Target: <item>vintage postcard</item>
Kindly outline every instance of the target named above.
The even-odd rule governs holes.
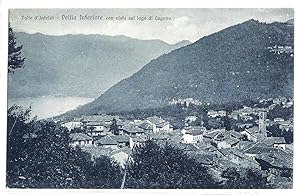
[[[294,9],[280,8],[265,9],[252,8],[242,9],[182,8],[128,9],[8,9],[8,81],[6,187],[10,189],[31,188],[74,189],[293,189],[294,119]]]

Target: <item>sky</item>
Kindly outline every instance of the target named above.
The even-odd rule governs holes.
[[[184,40],[188,40],[193,42],[203,37],[228,27],[248,20],[253,19],[268,23],[276,21],[284,22],[294,17],[294,9],[246,9],[11,9],[9,13],[9,20],[14,31],[18,32],[37,33],[37,32],[49,35],[82,34],[98,34],[115,36],[116,35],[123,35],[134,38],[146,40],[149,39],[159,39],[172,44]],[[79,15],[97,16],[98,20],[80,20]],[[52,17],[53,20],[40,20],[35,17],[46,16]],[[127,20],[116,20],[116,16],[124,16]],[[165,20],[155,20],[155,16],[167,18]],[[137,16],[142,17],[146,17],[146,20],[137,20]],[[133,21],[128,19],[135,16]],[[151,15],[153,20],[148,20]],[[113,17],[112,21],[109,17]]]

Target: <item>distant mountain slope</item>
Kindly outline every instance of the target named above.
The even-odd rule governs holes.
[[[66,114],[70,116],[84,114],[90,114],[98,112],[105,112],[129,110],[163,106],[173,99],[192,97],[203,102],[216,103],[236,102],[242,100],[277,96],[280,95],[293,97],[293,53],[276,51],[279,48],[294,48],[294,27],[283,23],[274,23],[268,24],[250,20],[241,24],[230,27],[221,31],[205,37],[190,45],[173,51],[158,58],[153,60],[132,76],[119,82],[94,101]]]
[[[294,18],[292,18],[288,20],[284,23],[286,23],[292,25],[294,25]]]
[[[184,46],[191,42],[186,41],[182,41],[177,44],[171,45],[159,40],[140,40],[122,36],[86,35],[75,35],[53,36],[44,35],[39,33],[29,34],[20,32],[15,34],[19,44],[23,44],[23,56],[26,57],[25,68],[15,72],[15,75],[11,76],[9,83],[9,97],[29,97],[49,95],[74,96],[82,96],[97,97],[120,80],[130,76],[151,60],[174,49]]]

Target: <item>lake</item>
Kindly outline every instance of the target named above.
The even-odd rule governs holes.
[[[22,106],[24,109],[29,107],[30,106],[31,106],[32,112],[32,117],[36,115],[38,119],[43,119],[59,115],[64,113],[67,111],[74,109],[80,105],[82,105],[90,102],[94,100],[94,98],[86,97],[64,97],[46,96],[42,96],[40,97],[16,98],[9,98],[8,101],[8,105],[9,107],[15,104]]]

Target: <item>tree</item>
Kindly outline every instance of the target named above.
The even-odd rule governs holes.
[[[119,135],[119,130],[116,119],[114,118],[113,117],[112,124],[111,123],[110,128],[111,132],[115,135]]]
[[[168,143],[162,146],[152,141],[148,141],[143,145],[137,146],[133,152],[131,161],[128,166],[128,175],[126,179],[125,186],[127,188],[200,188],[212,188],[216,187],[216,184],[206,167],[204,167],[195,160],[191,158],[181,150],[177,149]]]
[[[21,51],[23,47],[23,45],[17,46],[17,44],[15,36],[11,27],[9,23],[8,32],[8,69],[8,73],[14,73],[15,69],[24,67],[24,62],[25,60],[26,59],[21,56]]]
[[[225,183],[222,187],[225,188],[230,188],[234,189],[239,188],[239,185],[241,185],[241,177],[240,172],[239,174],[236,168],[227,168],[226,170],[222,172],[221,177],[225,178],[226,179],[227,179]]]
[[[122,180],[122,169],[119,164],[112,160],[108,157],[104,156],[101,156],[94,161],[92,166],[86,167],[87,172],[86,173],[88,183],[86,187],[85,185],[84,187],[89,188],[120,188]]]
[[[245,171],[241,171],[241,173],[235,168],[227,168],[222,174],[221,176],[226,179],[225,183],[219,187],[222,187],[220,188],[233,189],[261,189],[268,188],[267,181],[266,177],[263,177],[261,173],[257,170],[249,169]]]
[[[119,164],[106,157],[102,157],[92,161],[90,154],[84,152],[79,148],[71,148],[68,129],[58,124],[51,121],[37,121],[30,117],[30,109],[23,111],[22,107],[15,105],[8,109],[7,144],[7,186],[14,188],[120,188],[122,177],[122,170]]]
[[[260,189],[267,188],[267,178],[262,176],[262,172],[261,174],[258,170],[249,169],[248,171],[247,169],[246,176],[244,186],[244,188],[253,189]]]
[[[28,119],[27,112],[20,111],[20,108],[16,106],[16,108],[10,108],[8,114],[8,130],[13,129],[10,134],[8,133],[7,166],[7,187],[14,187],[39,188],[43,187],[54,188],[65,188],[70,187],[75,188],[82,185],[83,172],[80,166],[76,165],[74,160],[75,152],[69,145],[69,137],[68,130],[53,122],[43,121],[33,121]]]
[[[32,132],[33,126],[35,119],[31,119],[30,116],[31,108],[27,109],[24,111],[22,107],[17,105],[14,105],[8,109],[7,116],[7,159],[6,164],[7,162],[7,183],[9,187],[11,183],[18,184],[21,188],[23,181],[24,170],[22,168],[26,159],[26,154],[24,151],[25,148],[29,148],[31,144],[30,140],[23,138],[27,135],[30,135]]]

